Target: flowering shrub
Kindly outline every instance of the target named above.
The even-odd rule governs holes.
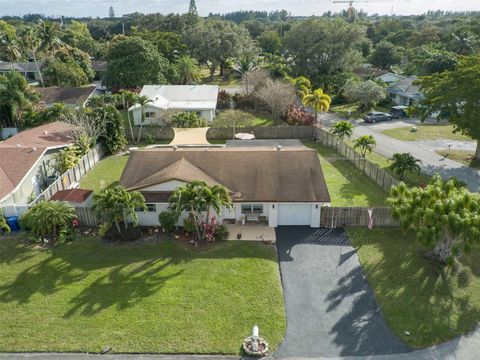
[[[303,108],[293,104],[288,107],[286,114],[286,122],[291,125],[302,126],[312,126],[315,122],[315,116],[311,113],[308,112]]]

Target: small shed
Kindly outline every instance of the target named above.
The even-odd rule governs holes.
[[[93,195],[92,197],[93,192],[92,190],[82,189],[76,189],[60,190],[53,195],[50,200],[67,202],[71,204],[72,206],[77,207],[91,207],[93,204]]]

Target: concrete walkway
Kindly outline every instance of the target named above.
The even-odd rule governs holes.
[[[202,128],[173,128],[175,134],[173,139],[170,145],[209,145],[211,144],[207,141],[206,134],[209,128],[206,127]]]
[[[285,338],[274,356],[278,358],[303,357],[330,357],[405,353],[410,350],[390,329],[385,323],[374,295],[365,278],[355,250],[350,245],[346,233],[340,229],[317,229],[297,227],[277,227],[277,247],[283,286],[287,319],[287,329]]]

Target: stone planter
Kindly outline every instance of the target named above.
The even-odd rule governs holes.
[[[243,350],[247,356],[249,356],[262,357],[267,355],[269,349],[268,344],[263,338],[259,337],[250,336],[245,339],[242,346]]]

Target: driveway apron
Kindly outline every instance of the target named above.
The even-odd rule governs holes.
[[[379,307],[362,271],[356,251],[351,247],[346,233],[341,229],[313,229],[306,227],[292,227],[277,228],[277,246],[285,301],[287,321],[287,332],[284,340],[275,354],[276,358],[295,357],[326,357],[395,354],[411,351],[389,328],[384,321]]]

